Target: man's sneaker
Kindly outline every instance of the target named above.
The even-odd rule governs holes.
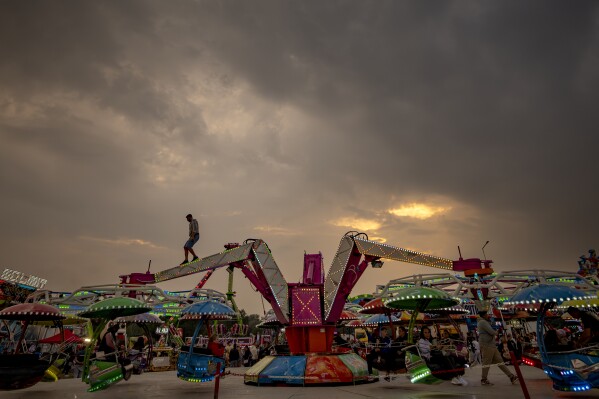
[[[516,375],[512,375],[514,376],[510,377],[510,382],[513,384],[517,384],[518,382],[518,376]]]
[[[190,261],[193,262],[199,259],[197,256],[194,256],[192,260]]]
[[[481,385],[486,386],[491,386],[495,384],[491,383],[488,379],[482,379],[481,381]]]
[[[184,260],[184,261],[180,263],[180,266],[186,264],[190,262],[188,260]]]
[[[457,377],[463,386],[467,386],[468,385],[468,381],[462,376],[459,376]]]
[[[463,385],[461,381],[458,377],[454,377],[451,381],[452,384],[455,385]]]

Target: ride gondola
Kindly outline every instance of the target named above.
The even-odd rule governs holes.
[[[225,370],[224,347],[222,350],[216,342],[210,341],[207,348],[201,348],[194,346],[199,335],[202,326],[206,323],[210,337],[210,327],[207,321],[216,320],[223,320],[230,319],[236,316],[236,312],[230,307],[220,302],[213,300],[207,300],[201,302],[195,303],[182,310],[182,316],[181,320],[196,320],[197,324],[189,346],[183,346],[179,355],[177,363],[177,377],[185,381],[192,382],[205,382],[212,381],[217,373],[217,369],[222,374]]]
[[[413,335],[413,331],[415,322],[419,313],[427,311],[431,311],[448,308],[459,304],[460,300],[451,296],[445,292],[435,288],[419,286],[414,286],[395,291],[392,296],[384,300],[384,304],[389,307],[399,310],[407,310],[412,311],[411,317],[408,329],[408,344],[414,344]],[[438,384],[444,379],[450,379],[454,377],[454,374],[445,372],[445,370],[432,370],[431,366],[425,361],[420,353],[417,345],[413,345],[405,348],[405,364],[412,383]],[[456,365],[451,368],[457,369]]]
[[[584,299],[589,301],[595,298],[584,292],[570,286],[555,284],[539,284],[522,289],[504,304],[537,313],[537,327],[538,346],[544,372],[552,379],[554,389],[559,391],[574,392],[586,391],[592,388],[599,388],[599,346],[595,345],[577,349],[561,351],[550,350],[545,341],[546,332],[545,319],[547,311],[567,301]]]
[[[92,344],[88,346],[85,354],[82,380],[90,385],[88,392],[92,392],[106,388],[122,380],[128,380],[132,374],[133,366],[130,361],[126,358],[124,351],[117,348],[114,349],[114,353],[104,353],[96,352],[95,358],[92,358],[96,343],[100,337],[101,333],[110,321],[118,317],[130,316],[145,313],[151,310],[149,306],[138,300],[126,297],[115,297],[106,299],[91,305],[78,315],[81,317],[89,318],[95,326],[91,340]]]
[[[0,390],[13,390],[26,388],[34,385],[41,381],[46,371],[51,365],[54,359],[49,354],[43,355],[36,351],[30,352],[23,347],[30,342],[26,342],[26,336],[29,328],[39,322],[46,322],[51,321],[55,327],[60,329],[62,334],[62,326],[61,322],[65,317],[55,308],[49,305],[34,303],[24,303],[8,307],[0,311],[0,319],[7,321],[16,322],[20,330],[15,336],[16,342],[11,340],[10,333],[2,344],[4,353],[0,354]],[[33,344],[38,343],[33,340]]]

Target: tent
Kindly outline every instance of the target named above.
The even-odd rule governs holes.
[[[79,343],[83,342],[83,339],[75,334],[71,331],[65,328],[64,333],[64,343]],[[44,339],[39,341],[40,344],[59,344],[63,343],[62,333],[59,333],[55,335]]]

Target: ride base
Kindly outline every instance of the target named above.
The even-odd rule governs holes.
[[[374,375],[369,375],[366,361],[362,357],[352,352],[347,353],[312,353],[293,355],[284,355],[266,356],[253,366],[244,375],[244,384],[265,385],[303,385],[343,385],[363,383],[378,381],[378,372],[373,368]]]

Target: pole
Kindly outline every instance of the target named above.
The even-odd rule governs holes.
[[[219,362],[217,362],[216,366],[215,383],[214,395],[214,399],[218,399],[219,390],[219,386],[221,371],[221,363]]]
[[[519,365],[518,361],[513,351],[510,351],[510,356],[512,364],[513,364],[518,377],[518,380],[525,398],[526,399],[530,399],[530,396],[528,391],[522,374]]]

